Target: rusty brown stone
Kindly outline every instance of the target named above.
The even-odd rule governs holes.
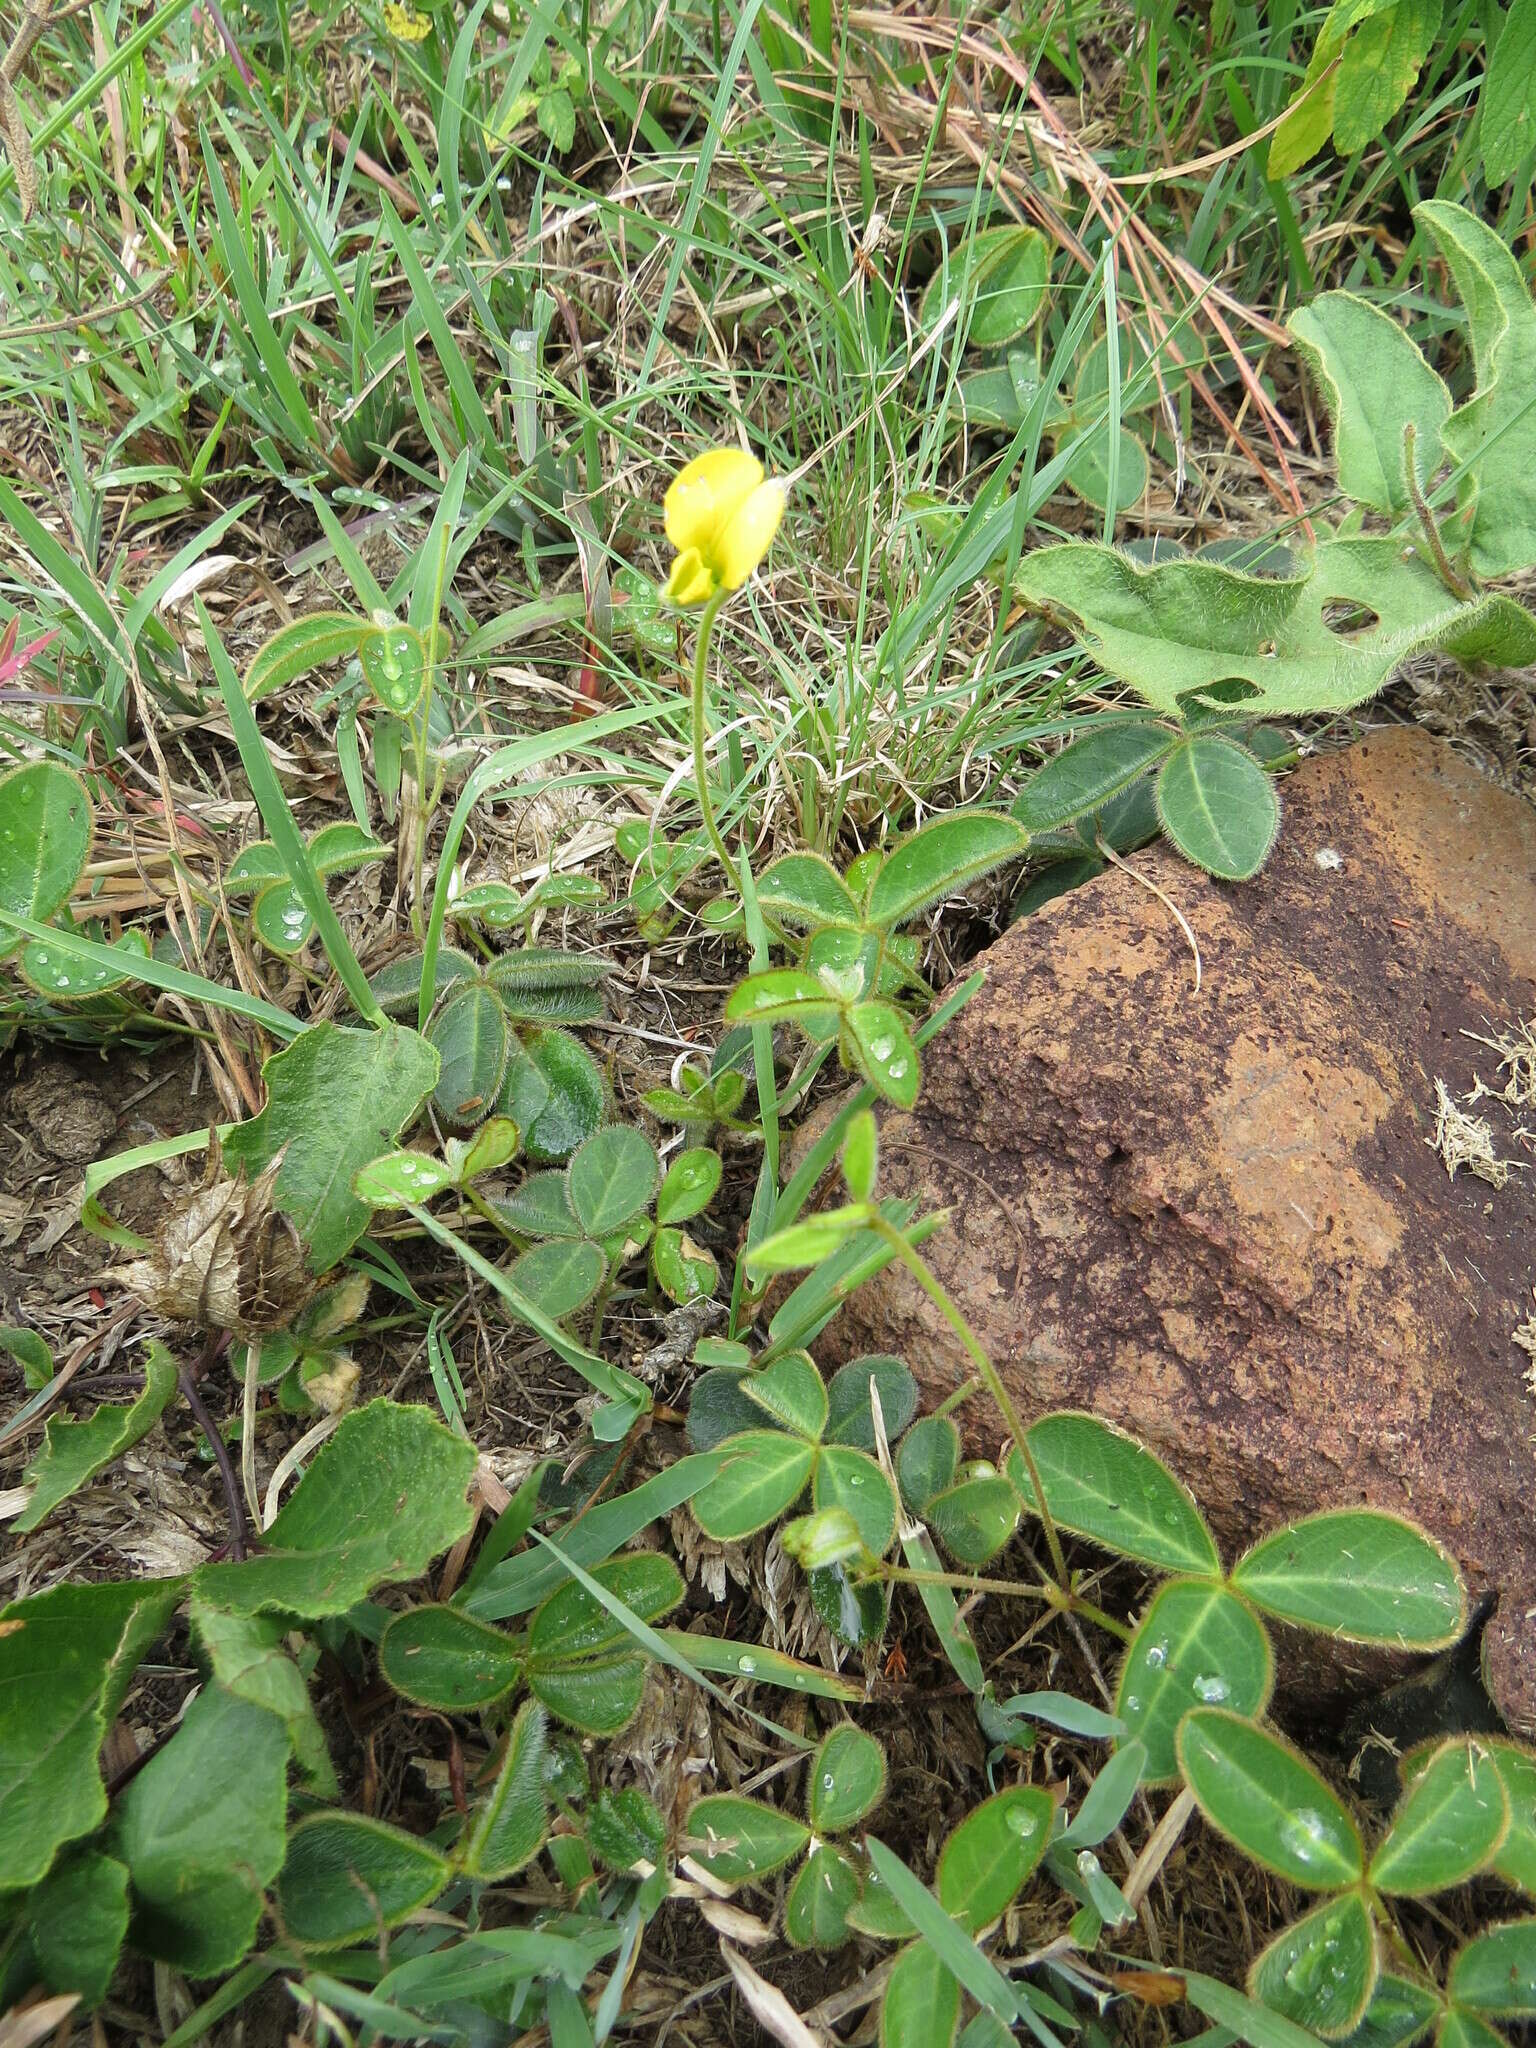
[[[1013,928],[984,956],[987,984],[929,1051],[916,1113],[883,1118],[881,1190],[953,1210],[926,1253],[987,1346],[1025,1414],[1088,1407],[1132,1430],[1186,1478],[1230,1552],[1285,1519],[1325,1506],[1367,1502],[1411,1515],[1456,1552],[1474,1591],[1505,1594],[1485,1641],[1485,1670],[1510,1726],[1536,1736],[1536,1402],[1517,1332],[1531,1315],[1536,1274],[1536,1142],[1536,1110],[1483,1099],[1466,1107],[1489,1122],[1496,1156],[1518,1163],[1498,1187],[1462,1168],[1453,1179],[1433,1145],[1438,1080],[1463,1104],[1477,1082],[1506,1085],[1486,1040],[1536,1017],[1536,809],[1484,781],[1447,747],[1400,729],[1302,767],[1288,782],[1281,842],[1260,880],[1243,888],[1214,884],[1163,849],[1136,860],[1189,918],[1204,962],[1198,994],[1189,944],[1153,893],[1113,869]],[[857,1294],[823,1338],[824,1363],[871,1350],[899,1350],[934,1400],[968,1376],[954,1336],[908,1279],[893,1269]],[[974,1446],[996,1448],[999,1420],[975,1399],[966,1417]]]

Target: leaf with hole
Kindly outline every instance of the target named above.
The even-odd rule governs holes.
[[[284,1863],[288,1734],[277,1716],[213,1684],[198,1693],[169,1741],[128,1784],[118,1803],[108,1843],[130,1869],[133,1946],[194,1977],[233,1969],[253,1942],[267,1887]]]
[[[1375,1928],[1364,1898],[1357,1892],[1323,1902],[1271,1941],[1254,1962],[1248,1983],[1250,1994],[1279,2014],[1329,2041],[1352,2035],[1367,2012],[1380,1972]]]
[[[39,759],[0,774],[0,909],[43,923],[52,918],[68,900],[89,859],[93,834],[92,809],[85,785],[79,776],[54,761]],[[15,950],[23,941],[0,930],[0,956]]]
[[[231,1171],[243,1165],[253,1177],[281,1155],[275,1200],[308,1245],[310,1271],[320,1275],[338,1263],[369,1224],[370,1210],[353,1192],[353,1178],[362,1167],[392,1148],[400,1130],[415,1117],[439,1077],[437,1053],[410,1029],[392,1023],[378,1030],[350,1028],[324,1022],[309,1027],[285,1049],[269,1056],[262,1069],[268,1100],[259,1115],[234,1127],[224,1141],[224,1159]]]
[[[1339,1890],[1358,1884],[1365,1871],[1364,1849],[1357,1824],[1338,1797],[1301,1753],[1239,1713],[1208,1706],[1191,1710],[1179,1727],[1177,1745],[1179,1765],[1188,1787],[1208,1822],[1260,1863],[1302,1889]]]
[[[651,1249],[652,1272],[663,1293],[679,1307],[712,1296],[718,1287],[719,1273],[714,1256],[687,1233],[676,1228],[664,1227],[656,1230]]]
[[[1446,1989],[1453,2004],[1488,2016],[1536,2018],[1536,1919],[1523,1919],[1488,1928],[1465,1944],[1452,1962]]]
[[[1129,1434],[1093,1415],[1064,1410],[1041,1418],[1026,1434],[1052,1516],[1059,1526],[1155,1569],[1198,1574],[1220,1572],[1220,1561],[1214,1540],[1191,1494],[1154,1455]],[[1022,1458],[1015,1451],[1008,1469],[1026,1504],[1034,1502],[1034,1490]]]
[[[720,1447],[728,1460],[719,1474],[696,1493],[692,1503],[694,1515],[704,1533],[718,1541],[739,1541],[776,1521],[795,1505],[810,1478],[816,1457],[816,1446],[777,1430],[762,1429],[731,1437]]]
[[[615,1124],[603,1128],[584,1141],[574,1154],[567,1170],[567,1185],[571,1209],[589,1236],[600,1239],[626,1226],[647,1209],[656,1191],[660,1170],[655,1150],[644,1134],[632,1126]]]
[[[1443,459],[1441,432],[1452,408],[1449,390],[1402,327],[1379,308],[1346,292],[1325,292],[1291,317],[1290,335],[1321,389],[1333,428],[1335,461],[1340,488],[1352,499],[1396,520],[1413,510],[1406,466],[1405,428],[1414,429],[1416,479],[1421,492],[1429,485]]]
[[[886,1781],[886,1756],[879,1742],[852,1723],[844,1722],[833,1728],[822,1740],[808,1763],[807,1812],[812,1830],[819,1836],[844,1832],[866,1817],[884,1796]]]
[[[1171,1782],[1181,1770],[1174,1740],[1181,1718],[1191,1708],[1220,1702],[1245,1715],[1259,1713],[1268,1702],[1273,1680],[1273,1658],[1267,1634],[1250,1609],[1226,1587],[1207,1581],[1173,1580],[1159,1589],[1142,1619],[1121,1670],[1114,1707],[1131,1737],[1141,1740],[1147,1749],[1147,1778],[1150,1783]]]
[[[162,1344],[151,1341],[145,1357],[145,1387],[133,1402],[125,1406],[101,1405],[86,1420],[74,1421],[56,1414],[47,1421],[43,1446],[27,1467],[24,1477],[32,1492],[13,1526],[19,1534],[30,1533],[56,1507],[142,1439],[159,1419],[177,1389],[177,1366]]]
[[[1177,559],[1142,569],[1119,551],[1088,542],[1068,542],[1035,550],[1025,557],[1014,580],[1018,595],[1030,607],[1068,615],[1099,666],[1130,684],[1155,710],[1182,719],[1183,701],[1220,691],[1234,681],[1250,686],[1253,715],[1285,717],[1347,709],[1379,692],[1399,667],[1415,655],[1438,648],[1459,661],[1521,666],[1536,661],[1536,622],[1509,598],[1487,595],[1465,602],[1447,590],[1431,564],[1391,539],[1369,536],[1325,539],[1293,578],[1259,576],[1200,558]],[[1338,632],[1327,622],[1337,607],[1360,609],[1372,621],[1349,633]]]
[[[759,1801],[732,1794],[714,1794],[695,1801],[687,1816],[686,1831],[691,1843],[688,1853],[716,1878],[732,1886],[772,1875],[801,1851],[811,1839],[810,1830],[795,1817]]]
[[[1257,873],[1270,853],[1279,827],[1279,800],[1272,780],[1247,748],[1220,734],[1197,734],[1184,741],[1165,761],[1155,782],[1158,812],[1165,833],[1189,860],[1220,880],[1247,880]]]
[[[1377,1889],[1388,1894],[1420,1896],[1449,1888],[1471,1877],[1494,1857],[1510,1825],[1510,1806],[1503,1779],[1476,1737],[1451,1740],[1438,1749],[1408,1786],[1371,1861],[1369,1875]]]
[[[1467,1594],[1460,1570],[1448,1551],[1408,1521],[1380,1510],[1346,1509],[1321,1512],[1285,1527],[1258,1542],[1233,1568],[1232,1584],[1265,1613],[1351,1641],[1425,1650],[1444,1648],[1460,1636],[1466,1620]]]
[[[449,1714],[471,1712],[492,1704],[509,1693],[522,1671],[522,1661],[503,1632],[448,1605],[427,1605],[407,1610],[391,1619],[379,1642],[379,1675],[398,1693],[416,1704]]]
[[[1017,1895],[1045,1852],[1056,1812],[1050,1794],[1041,1787],[1014,1786],[973,1808],[948,1835],[940,1852],[935,1883],[939,1903],[947,1914],[973,1935],[997,1920]]]
[[[509,1730],[500,1769],[489,1793],[470,1818],[457,1859],[465,1873],[487,1883],[505,1880],[526,1866],[544,1844],[549,1824],[545,1771],[548,1748],[547,1719],[541,1706],[531,1700],[522,1704]]]
[[[194,1591],[208,1604],[236,1614],[277,1613],[315,1620],[344,1612],[380,1585],[415,1579],[470,1528],[471,1518],[466,1495],[475,1464],[475,1446],[451,1433],[425,1409],[379,1399],[349,1413],[314,1458],[266,1532],[261,1551],[239,1563],[211,1563],[194,1574]]]
[[[427,1843],[397,1828],[355,1812],[320,1812],[301,1820],[292,1830],[276,1888],[276,1905],[282,1932],[300,1948],[332,1949],[374,1939],[430,1903],[446,1885],[451,1871],[445,1858]]]

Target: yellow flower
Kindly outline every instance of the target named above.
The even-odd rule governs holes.
[[[710,450],[687,464],[669,487],[664,502],[665,530],[677,553],[663,594],[679,606],[700,606],[722,590],[735,590],[745,583],[764,558],[782,519],[785,487],[777,481],[766,481],[762,464],[752,455],[733,447]]]
[[[431,21],[410,4],[401,4],[401,0],[386,0],[383,13],[386,30],[397,40],[413,44],[424,39],[431,33]]]

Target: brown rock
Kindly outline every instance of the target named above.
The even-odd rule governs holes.
[[[1536,1107],[1468,1097],[1478,1077],[1496,1091],[1511,1082],[1487,1040],[1536,1018],[1536,810],[1483,781],[1446,747],[1399,729],[1305,766],[1289,781],[1280,847],[1255,885],[1217,886],[1164,850],[1137,858],[1193,925],[1204,963],[1198,994],[1188,944],[1161,903],[1127,874],[1111,871],[1015,927],[984,957],[988,983],[928,1052],[918,1110],[882,1124],[882,1190],[953,1210],[926,1253],[986,1344],[1024,1412],[1089,1407],[1135,1432],[1186,1478],[1229,1549],[1316,1507],[1366,1502],[1412,1515],[1456,1552],[1475,1591],[1506,1591],[1484,1647],[1491,1685],[1512,1727],[1536,1735],[1536,1402],[1515,1333],[1531,1315],[1536,1274],[1536,1169],[1450,1174],[1435,1145],[1437,1082],[1491,1131],[1495,1158],[1536,1167]],[[822,1342],[827,1363],[867,1350],[899,1350],[935,1400],[966,1376],[954,1337],[910,1282],[893,1269],[854,1297]],[[1001,1425],[975,1400],[966,1413],[978,1449]]]

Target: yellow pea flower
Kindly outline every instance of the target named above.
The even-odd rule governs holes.
[[[735,447],[710,450],[689,462],[669,486],[664,503],[665,531],[676,553],[663,595],[684,608],[702,605],[722,591],[735,590],[745,583],[764,558],[782,519],[785,494],[782,483],[766,480],[762,464],[753,456]]]

